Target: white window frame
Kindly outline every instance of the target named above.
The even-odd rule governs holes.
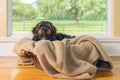
[[[111,35],[112,33],[112,10],[110,9],[114,9],[111,7],[113,6],[112,1],[113,0],[108,0],[107,3],[108,8],[107,13],[107,23],[108,27],[107,25],[108,29],[108,35]]]
[[[107,6],[108,10],[107,8],[107,23],[108,27],[107,25],[108,32],[105,34],[91,34],[92,36],[96,36],[95,37],[104,39],[105,38],[111,38],[112,36],[112,29],[111,31],[112,27],[112,9],[111,11],[112,7],[112,0],[108,0],[107,3],[108,8]],[[8,29],[8,33],[9,37],[18,38],[26,37],[30,37],[33,35],[29,33],[17,33],[13,34],[12,31],[12,0],[8,0],[8,8],[9,6],[8,13],[8,24],[9,22],[8,26],[9,24]],[[76,36],[79,35],[84,35],[82,34],[75,34]]]
[[[8,26],[7,33],[8,31],[7,36],[11,36],[12,34],[12,0],[8,0],[8,7],[7,5],[8,9],[7,13],[8,15]]]

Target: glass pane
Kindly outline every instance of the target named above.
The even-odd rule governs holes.
[[[107,28],[107,0],[13,0],[13,31],[14,33],[19,32],[17,33],[24,32],[31,33],[32,28],[40,21],[43,20],[47,20],[53,23],[57,29],[58,30],[57,32],[72,34],[86,33],[91,34],[96,33],[94,34],[101,33],[107,33],[108,29]]]

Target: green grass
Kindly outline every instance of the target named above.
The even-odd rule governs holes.
[[[52,22],[55,26],[57,28],[58,32],[71,34],[82,33],[107,33],[107,28],[106,21],[80,21],[80,23],[78,24],[74,21],[63,20],[59,21],[51,21],[53,20],[49,21]],[[13,21],[13,32],[24,32],[31,33],[31,32],[33,28],[39,21],[34,21],[36,20],[32,21]]]

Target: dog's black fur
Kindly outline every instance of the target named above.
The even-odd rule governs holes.
[[[55,27],[51,22],[47,21],[42,21],[38,23],[37,24],[33,29],[32,32],[33,33],[33,37],[32,40],[37,41],[44,39],[42,40],[48,40],[52,41],[57,40],[63,40],[65,38],[73,38],[76,36],[72,36],[65,34],[61,33],[57,33],[57,29]]]

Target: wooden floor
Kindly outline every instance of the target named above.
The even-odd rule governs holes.
[[[40,70],[39,70],[33,66],[18,66],[16,60],[17,62],[17,58],[15,56],[13,57],[0,57],[0,80],[75,80],[73,79],[65,79],[53,78],[47,75],[44,71]],[[100,71],[97,72],[94,78],[90,79],[91,80],[120,80],[120,56],[118,57],[114,57],[116,56],[112,57],[111,57],[113,61],[114,67],[112,71],[108,72],[109,71],[104,72]]]

